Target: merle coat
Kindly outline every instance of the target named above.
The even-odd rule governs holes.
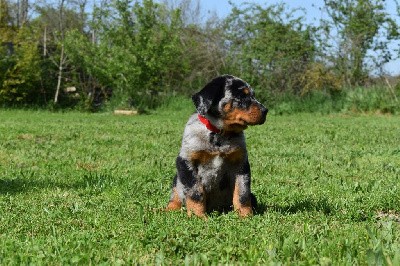
[[[184,130],[181,148],[176,161],[177,173],[173,180],[172,188],[167,210],[178,210],[185,204],[189,215],[193,213],[197,216],[204,217],[207,211],[228,209],[232,207],[243,217],[251,215],[256,204],[256,199],[251,192],[251,173],[243,130],[249,125],[261,125],[266,121],[267,109],[259,102],[255,98],[253,89],[244,81],[229,74],[215,78],[210,82],[199,92],[193,95],[192,99],[196,108],[197,112],[190,117]]]

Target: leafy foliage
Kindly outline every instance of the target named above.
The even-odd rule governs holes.
[[[264,8],[258,5],[250,4],[245,8],[241,9],[234,7],[232,13],[228,18],[227,23],[228,39],[230,52],[229,59],[230,72],[236,73],[258,87],[262,88],[261,92],[264,97],[270,96],[267,92],[286,92],[299,93],[301,90],[301,84],[300,79],[306,70],[309,63],[313,61],[315,48],[313,44],[312,36],[313,28],[302,24],[303,16],[293,17],[296,10],[288,13],[283,4]]]
[[[342,89],[342,84],[341,77],[335,74],[332,69],[328,68],[323,64],[318,62],[310,63],[300,77],[301,91],[301,95],[304,95],[310,92],[322,90],[330,94],[334,94]]]
[[[19,30],[18,35],[14,42],[19,45],[13,47],[13,54],[6,56],[5,65],[7,66],[4,73],[2,85],[0,92],[0,102],[6,102],[10,104],[37,104],[42,96],[41,89],[41,73],[40,58],[37,49],[37,41],[29,39],[29,28],[24,28]]]
[[[135,3],[132,7],[130,1],[116,1],[108,6],[106,24],[102,20],[98,25],[97,43],[90,43],[85,36],[74,33],[69,36],[67,40],[68,51],[74,59],[76,64],[81,63],[83,69],[96,77],[106,87],[112,87],[115,98],[121,100],[129,100],[128,106],[153,108],[159,104],[159,94],[169,92],[171,88],[177,85],[178,77],[185,74],[185,66],[182,60],[181,45],[178,33],[181,24],[179,10],[169,11],[163,6],[148,0],[142,4]]]
[[[202,14],[199,0],[159,1],[150,0],[138,1],[130,0],[98,1],[89,9],[87,1],[64,0],[56,2],[37,2],[28,6],[28,0],[23,0],[18,4],[11,0],[3,0],[0,4],[0,35],[2,42],[0,46],[0,102],[1,106],[14,105],[39,105],[57,108],[76,107],[92,111],[104,108],[136,108],[143,111],[158,107],[176,95],[187,96],[200,89],[208,81],[217,75],[229,73],[242,77],[258,90],[258,98],[275,106],[285,99],[301,97],[305,99],[312,93],[327,100],[334,99],[344,90],[376,84],[375,74],[384,74],[383,65],[397,56],[390,47],[399,35],[398,26],[394,17],[386,12],[384,0],[348,0],[340,2],[325,0],[323,9],[327,16],[322,19],[319,26],[312,26],[305,23],[306,12],[300,9],[288,10],[285,5],[268,5],[246,4],[239,6],[233,5],[232,13],[222,20],[215,16]],[[385,84],[387,90],[395,96],[390,84]],[[27,16],[28,10],[33,16]]]
[[[351,0],[339,1],[324,0],[327,13],[330,20],[326,19],[322,21],[328,31],[328,38],[332,39],[331,31],[336,31],[339,38],[336,49],[334,49],[333,62],[341,73],[346,86],[361,85],[365,83],[371,70],[368,66],[368,59],[372,59],[373,65],[377,72],[382,71],[383,65],[389,61],[394,56],[388,46],[390,42],[390,40],[399,36],[396,23],[385,10],[385,0]],[[377,52],[377,58],[373,59],[367,54],[372,50]],[[324,42],[333,43],[328,40]]]

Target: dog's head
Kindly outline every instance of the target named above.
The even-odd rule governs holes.
[[[259,125],[265,122],[268,110],[260,103],[255,98],[253,89],[244,81],[236,77],[229,75],[225,75],[215,78],[210,82],[199,92],[193,95],[192,98],[197,111],[200,115],[206,117],[214,125],[225,132],[240,132],[247,128],[248,125]]]

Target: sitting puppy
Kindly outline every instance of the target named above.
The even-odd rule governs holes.
[[[268,110],[254,98],[254,93],[250,85],[238,78],[230,75],[223,75],[212,80],[199,92],[193,95],[192,99],[198,113],[192,115],[186,125],[183,136],[181,149],[176,161],[177,173],[173,180],[171,195],[167,210],[179,210],[185,203],[189,217],[192,213],[203,218],[206,212],[214,210],[222,210],[233,206],[241,217],[251,216],[257,201],[250,189],[250,168],[243,131],[250,125],[259,125],[265,122]]]

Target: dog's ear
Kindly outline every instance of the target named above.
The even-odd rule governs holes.
[[[192,99],[197,111],[200,115],[204,115],[210,110],[212,106],[216,105],[223,97],[227,79],[230,76],[220,76],[216,78],[211,81],[200,91],[192,96]]]

